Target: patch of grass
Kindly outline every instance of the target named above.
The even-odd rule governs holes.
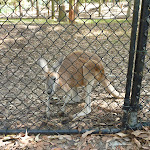
[[[18,19],[14,18],[1,18],[0,20],[0,24],[56,24],[57,22],[51,19],[39,19],[35,18],[37,19],[32,18],[28,19],[30,18],[16,18]]]
[[[130,22],[130,24],[132,20],[130,19],[131,20],[123,19],[80,19],[75,22],[82,23],[87,23],[91,24],[96,23],[108,23],[106,24],[111,23],[121,23],[119,24],[126,22]]]
[[[0,24],[56,24],[60,23],[55,20],[50,19],[38,18],[40,19],[36,18],[16,18],[18,19],[12,18],[0,18]],[[131,20],[121,19],[77,19],[75,20],[76,24],[81,24],[85,23],[88,24],[93,24],[97,23],[97,24],[101,23],[105,24],[105,23],[109,24],[107,23],[120,23],[131,22]],[[69,22],[61,22],[61,24],[69,24]]]

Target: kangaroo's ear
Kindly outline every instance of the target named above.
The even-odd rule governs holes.
[[[59,69],[64,59],[64,56],[63,56],[59,59],[58,60],[58,61],[54,63],[52,67],[52,71],[57,72],[58,72]]]
[[[48,73],[49,72],[49,68],[48,68],[46,60],[42,58],[41,57],[38,61],[39,66],[41,66],[41,67],[44,71],[44,72]]]

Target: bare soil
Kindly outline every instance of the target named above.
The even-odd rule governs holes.
[[[49,67],[62,55],[67,55],[73,51],[78,50],[88,51],[96,53],[100,56],[106,69],[105,70],[107,76],[119,93],[125,93],[126,76],[128,65],[128,60],[130,43],[131,23],[126,21],[127,22],[121,23],[114,22],[107,24],[108,23],[90,24],[76,24],[72,25],[68,24],[44,24],[46,25],[34,24],[24,25],[23,23],[14,25],[2,25],[0,29],[0,102],[0,128],[17,129],[23,128],[38,129],[48,129],[52,130],[65,129],[99,129],[111,127],[117,127],[121,124],[123,99],[116,100],[106,92],[100,84],[95,85],[91,94],[92,100],[92,112],[88,115],[75,121],[70,120],[68,116],[78,112],[83,108],[84,100],[84,89],[80,88],[80,95],[82,99],[81,103],[75,104],[67,104],[67,111],[65,116],[61,116],[60,111],[61,106],[63,103],[63,94],[57,94],[53,97],[53,101],[51,103],[51,116],[49,120],[46,119],[45,112],[46,106],[45,102],[47,101],[48,97],[45,91],[45,80],[41,69],[37,63],[38,59],[42,57],[49,61]],[[150,54],[149,51],[146,57],[146,67],[144,71],[144,78],[142,86],[142,92],[146,93],[141,97],[140,101],[144,108],[141,112],[139,117],[146,121],[149,120],[149,107],[150,103],[148,94],[150,85],[149,64],[150,66]],[[147,43],[148,50],[150,49],[150,42]]]

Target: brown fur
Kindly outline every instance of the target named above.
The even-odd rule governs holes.
[[[86,97],[85,100],[85,108],[79,113],[74,115],[74,118],[77,118],[81,116],[85,116],[85,115],[90,113],[91,111],[91,101],[90,94],[92,90],[92,86],[93,86],[95,80],[101,83],[107,91],[111,94],[116,98],[123,98],[123,96],[119,94],[107,79],[105,75],[104,68],[102,64],[101,59],[98,55],[93,53],[80,51],[76,51],[71,53],[64,59],[59,59],[62,60],[57,62],[59,63],[54,64],[54,65],[50,72],[49,70],[46,62],[43,58],[40,62],[40,65],[48,75],[48,81],[51,81],[50,82],[49,92],[51,97],[56,88],[55,87],[56,83],[61,86],[61,87],[66,93],[67,98],[65,100],[64,104],[62,108],[63,112],[65,109],[65,105],[70,101],[69,98],[72,102],[76,102],[80,101],[79,99],[77,87],[80,87],[85,86]],[[47,116],[49,117],[50,113],[49,108],[49,100],[47,103]],[[55,66],[60,67],[57,72],[55,69]]]
[[[83,75],[83,66],[84,66],[87,73],[86,77],[91,75],[97,77],[95,78],[99,81],[103,78],[104,74],[104,70],[103,66],[101,62],[101,60],[98,56],[98,55],[87,52],[77,51],[75,51],[67,56],[64,60],[58,72],[60,78],[58,79],[62,82],[59,83],[62,85],[68,84],[70,88],[75,87],[85,86],[87,82],[86,83],[85,78]]]

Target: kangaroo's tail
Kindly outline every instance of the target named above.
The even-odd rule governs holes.
[[[115,89],[107,79],[106,78],[102,80],[101,83],[104,87],[110,94],[116,98],[123,98],[123,96],[117,91]]]

